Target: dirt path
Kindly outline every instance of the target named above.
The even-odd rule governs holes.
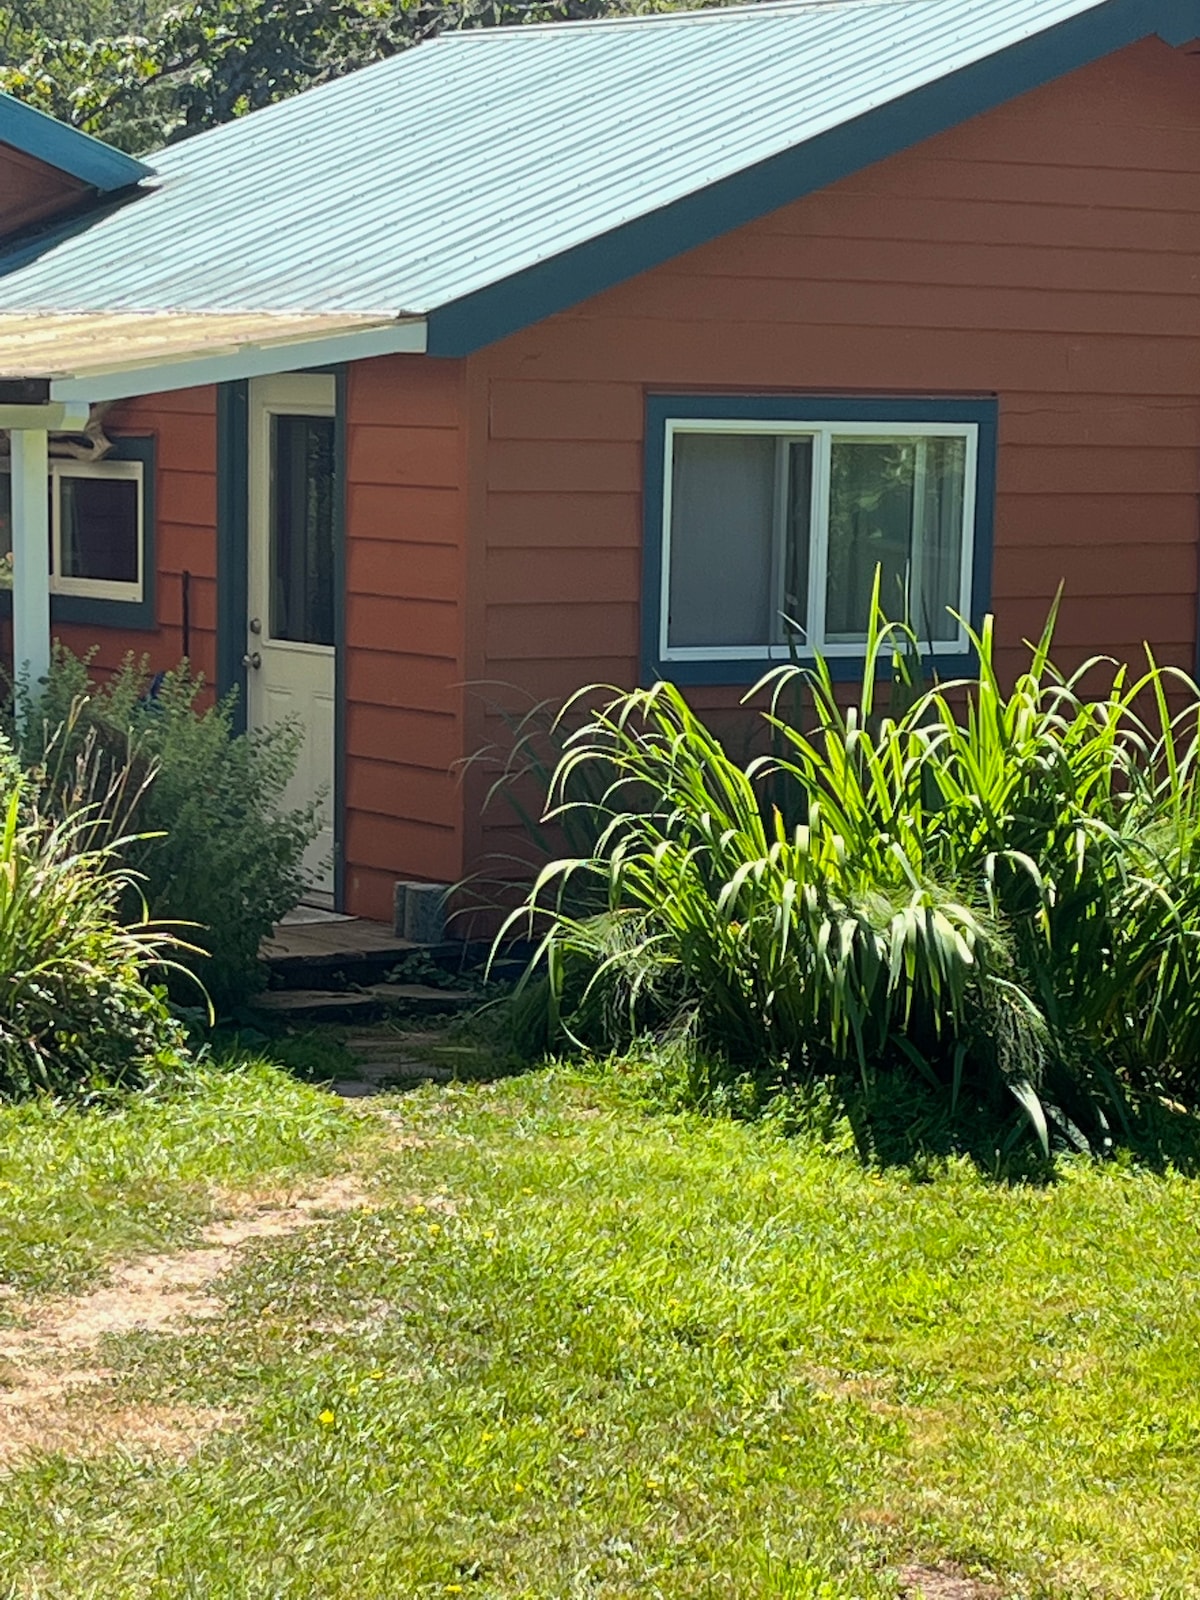
[[[209,1292],[214,1281],[230,1269],[239,1248],[250,1240],[285,1237],[328,1216],[368,1208],[370,1203],[355,1179],[341,1176],[314,1185],[307,1194],[277,1202],[264,1201],[204,1228],[199,1246],[185,1251],[147,1256],[115,1267],[105,1284],[79,1296],[49,1301],[7,1303],[20,1325],[0,1330],[0,1469],[35,1450],[61,1450],[76,1456],[119,1444],[167,1453],[186,1453],[216,1429],[237,1420],[229,1413],[213,1408],[155,1405],[112,1405],[110,1393],[112,1374],[93,1360],[102,1337],[142,1330],[182,1332],[190,1320],[216,1315],[220,1304]]]

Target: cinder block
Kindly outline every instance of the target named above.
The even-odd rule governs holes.
[[[443,943],[446,937],[446,904],[450,891],[449,885],[429,883],[408,883],[406,887],[405,901],[404,938],[416,944],[435,945]]]
[[[405,933],[407,914],[407,896],[409,888],[420,888],[425,886],[418,882],[397,881],[394,886],[393,911],[393,930],[397,937],[402,938],[410,937]]]

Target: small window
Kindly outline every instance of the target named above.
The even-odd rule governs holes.
[[[106,461],[88,465],[57,460],[51,464],[51,592],[136,603],[142,599],[144,485],[141,461]]]
[[[116,446],[113,456],[94,463],[51,458],[48,484],[50,588],[52,595],[141,607],[147,599],[147,473],[153,445],[147,440],[123,440]],[[0,587],[12,588],[11,476],[7,463],[0,473]]]
[[[882,605],[891,619],[908,622],[933,655],[965,655],[969,643],[961,618],[971,618],[976,608],[981,436],[989,454],[995,425],[986,402],[972,406],[980,421],[963,415],[967,404],[948,402],[942,419],[931,402],[862,402],[860,417],[851,402],[792,402],[774,397],[757,402],[690,397],[650,401],[649,450],[659,449],[656,422],[661,419],[662,500],[651,468],[651,506],[648,544],[662,548],[657,571],[648,573],[647,598],[657,601],[651,656],[668,676],[674,663],[728,663],[752,673],[791,656],[862,657],[876,572],[880,572]]]

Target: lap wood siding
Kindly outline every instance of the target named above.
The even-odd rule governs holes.
[[[147,657],[153,671],[177,665],[183,652],[183,572],[190,572],[190,644],[192,665],[212,685],[216,670],[216,399],[214,388],[205,387],[143,397],[117,405],[106,415],[105,428],[109,436],[149,436],[155,440],[155,626],[145,629],[99,627],[91,624],[54,625],[54,634],[79,655],[95,647],[95,664],[100,671],[117,668],[127,653]]]
[[[82,201],[90,192],[88,184],[8,144],[0,141],[0,238],[55,216]]]
[[[1000,427],[993,595],[1006,671],[1019,667],[1022,637],[1039,630],[1060,580],[1067,588],[1057,640],[1066,662],[1100,651],[1136,658],[1148,638],[1164,663],[1195,664],[1200,431],[1200,59],[1148,40],[458,362],[402,355],[353,364],[347,378],[345,773],[347,910],[387,918],[396,877],[457,880],[518,837],[502,810],[480,817],[487,776],[455,765],[507,731],[495,705],[562,698],[591,680],[629,686],[637,679],[642,579],[643,428],[647,394],[672,391],[997,395]],[[104,668],[132,649],[167,667],[180,653],[180,573],[192,571],[192,657],[209,676],[215,667],[215,427],[213,391],[195,390],[126,404],[110,417],[112,430],[157,436],[158,621],[155,630],[59,629],[77,651],[98,642]],[[695,690],[706,709],[732,711],[742,688]]]
[[[1101,650],[1135,658],[1148,638],[1163,661],[1193,667],[1197,616],[1197,492],[1200,487],[1200,60],[1150,39],[649,272],[470,358],[472,407],[486,421],[485,491],[477,508],[486,558],[485,676],[558,698],[592,679],[630,685],[638,674],[643,414],[647,392],[699,389],[999,396],[1000,429],[993,596],[1006,669],[1019,666],[1021,637],[1039,631],[1060,580],[1066,591],[1058,632],[1059,654],[1070,661]],[[509,836],[500,816],[472,837],[470,854],[486,855]],[[477,708],[468,726],[468,748],[481,746],[496,729]],[[734,705],[742,690],[693,690],[712,708]],[[479,780],[472,780],[467,819],[479,802]]]
[[[347,383],[346,633],[346,908],[390,921],[394,881],[407,876],[454,882],[462,872],[462,795],[455,766],[463,753],[465,453],[461,364],[400,356],[353,364]]]

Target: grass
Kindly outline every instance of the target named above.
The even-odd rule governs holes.
[[[86,1111],[43,1099],[0,1109],[0,1281],[22,1292],[79,1290],[94,1281],[113,1258],[187,1242],[213,1213],[219,1190],[278,1185],[335,1171],[370,1132],[326,1095],[304,1086],[266,1061],[249,1061],[234,1070],[215,1065],[196,1067],[163,1093],[132,1097]]]
[[[186,1459],[115,1449],[86,1460],[46,1455],[11,1472],[0,1497],[0,1593],[46,1600],[406,1600],[459,1594],[473,1600],[759,1597],[794,1600],[886,1600],[908,1559],[992,1575],[1001,1595],[1038,1600],[1178,1600],[1200,1593],[1200,1548],[1192,1535],[1200,1478],[1200,1403],[1193,1378],[1200,1331],[1200,1187],[1177,1173],[1066,1161],[1054,1183],[998,1185],[958,1159],[926,1173],[864,1169],[845,1140],[784,1139],[768,1124],[646,1114],[610,1081],[555,1069],[497,1083],[423,1090],[385,1102],[393,1138],[358,1148],[357,1121],[261,1067],[243,1082],[215,1075],[194,1107],[123,1112],[140,1131],[139,1174],[185,1172],[181,1185],[254,1181],[255,1147],[280,1171],[301,1159],[363,1163],[378,1206],[246,1248],[220,1288],[224,1313],[183,1335],[139,1333],[106,1342],[114,1405],[221,1406],[234,1420]],[[24,1113],[28,1126],[78,1164],[91,1141],[67,1114]],[[144,1243],[173,1233],[135,1196]],[[213,1155],[210,1135],[225,1126],[234,1144]],[[102,1250],[130,1245],[98,1230]]]

